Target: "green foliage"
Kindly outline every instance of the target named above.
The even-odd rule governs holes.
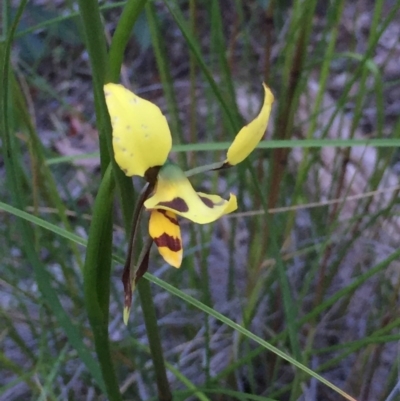
[[[0,283],[0,399],[87,399],[82,394],[93,393],[93,399],[202,399],[274,400],[323,399],[395,400],[397,386],[396,343],[399,339],[398,299],[399,279],[398,270],[397,149],[400,145],[400,122],[396,99],[400,77],[392,65],[400,50],[393,38],[399,27],[400,1],[360,1],[355,8],[350,1],[234,1],[230,2],[154,1],[98,2],[94,0],[30,3],[2,2],[0,42],[0,133],[3,163],[0,167],[0,227],[2,271]],[[276,99],[273,121],[266,138],[248,161],[217,176],[192,176],[193,183],[206,192],[237,192],[240,212],[212,226],[193,227],[183,222],[185,254],[181,270],[163,266],[156,252],[151,253],[150,270],[139,283],[128,327],[122,323],[123,293],[120,277],[135,201],[143,183],[126,178],[113,159],[111,127],[103,95],[103,83],[121,81],[162,108],[169,119],[174,141],[173,156],[190,170],[198,159],[207,163],[219,162],[237,130],[257,112],[263,80],[272,88]],[[146,221],[140,228],[139,245],[147,240]]]

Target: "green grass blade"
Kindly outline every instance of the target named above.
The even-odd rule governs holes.
[[[110,236],[111,216],[110,212],[113,204],[114,181],[112,175],[112,169],[110,164],[103,177],[94,205],[92,223],[90,227],[84,270],[84,288],[85,302],[89,320],[92,328],[96,351],[102,372],[109,399],[113,401],[118,401],[122,400],[117,379],[112,360],[108,332],[109,299],[110,285],[111,255],[111,240]]]
[[[192,297],[177,289],[171,285],[146,272],[145,277],[156,284],[188,303],[205,312],[248,338],[261,345],[266,349],[272,352],[281,358],[287,361],[312,377],[313,377],[342,396],[346,399],[351,401],[355,401],[355,399],[333,384],[296,360],[269,343],[218,312]]]
[[[111,136],[111,126],[109,121],[105,101],[103,90],[103,86],[105,82],[106,70],[108,63],[106,44],[103,27],[101,20],[97,1],[91,0],[79,0],[78,3],[83,25],[86,44],[90,59],[93,79],[93,86],[97,121],[98,125],[102,173],[104,174],[109,164],[112,157]]]
[[[152,43],[163,88],[168,106],[168,110],[171,120],[171,130],[174,143],[184,143],[182,125],[180,122],[179,117],[178,105],[174,91],[172,78],[168,62],[168,57],[159,27],[160,23],[155,6],[151,1],[146,6],[146,15],[151,35]],[[181,159],[183,163],[185,160]]]
[[[109,51],[109,68],[107,78],[107,82],[112,82],[117,83],[119,79],[120,71],[123,60],[125,49],[129,39],[131,32],[136,21],[143,9],[147,1],[148,0],[128,0],[124,7],[112,39]]]
[[[144,277],[174,295],[180,298],[242,334],[246,337],[254,341],[275,354],[303,371],[313,377],[350,401],[354,401],[354,399],[324,378],[280,350],[243,327],[199,301],[160,279],[146,272]],[[360,283],[366,280],[375,274],[392,261],[399,257],[400,250],[378,265],[372,272],[367,272],[361,277],[357,278],[351,288],[352,289],[360,285]],[[53,227],[52,231],[71,239],[71,234],[60,228]],[[3,203],[0,203],[0,208],[5,209],[11,213],[15,213],[15,209],[8,206],[5,208]],[[23,218],[29,218],[30,221],[32,216],[19,211],[17,216]],[[51,228],[52,224],[44,222],[40,225],[45,228]],[[335,301],[330,300],[328,307],[335,302],[341,296],[335,295]],[[303,317],[299,322],[300,325],[306,322]],[[119,263],[124,262],[119,258],[113,258]],[[308,321],[315,313],[307,315]],[[320,313],[319,309],[316,313]],[[79,242],[82,243],[81,239]]]
[[[52,286],[51,278],[45,267],[41,261],[32,242],[33,234],[31,226],[24,220],[18,219],[19,230],[21,234],[22,243],[21,245],[28,259],[33,267],[36,280],[40,291],[48,306],[65,332],[71,344],[76,350],[81,359],[99,386],[104,390],[104,385],[97,364],[85,345],[77,328],[71,321],[60,302],[57,293]],[[9,95],[10,75],[9,68],[11,44],[19,21],[27,1],[22,1],[19,5],[5,44],[4,54],[0,68],[2,80],[2,89],[0,101],[0,128],[3,141],[3,152],[6,169],[7,180],[11,193],[13,201],[20,210],[24,208],[23,196],[21,188],[19,164],[17,158],[19,157],[14,143],[15,139],[11,135],[11,127],[9,119]]]
[[[258,150],[284,148],[342,148],[356,146],[365,146],[381,148],[393,148],[400,147],[400,139],[321,139],[299,140],[295,140],[279,140],[261,141],[257,147]],[[227,150],[232,142],[210,142],[208,143],[195,143],[174,145],[172,148],[172,152],[205,152]],[[91,153],[84,154],[77,156],[65,156],[50,158],[45,162],[49,165],[61,163],[72,162],[78,160],[94,158],[99,158],[99,152],[93,152]]]
[[[210,70],[205,62],[200,50],[200,46],[192,34],[180,9],[176,6],[165,0],[164,3],[170,12],[182,33],[200,68],[206,78],[219,102],[229,123],[232,137],[237,133],[240,128],[241,122],[230,109],[229,104],[225,99],[218,85],[214,79]]]

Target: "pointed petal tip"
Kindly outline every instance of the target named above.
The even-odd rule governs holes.
[[[273,94],[269,87],[267,86],[265,82],[262,83],[264,89],[265,97],[264,103],[268,103],[272,104],[273,103],[275,99]]]
[[[230,193],[230,197],[228,201],[228,204],[226,210],[226,214],[232,213],[234,211],[238,208],[237,199],[236,195],[232,193]]]
[[[165,262],[177,269],[180,268],[182,262],[182,258],[183,254],[182,249],[179,251],[171,251],[169,248],[165,247],[158,247],[159,252]]]
[[[263,82],[264,92],[264,100],[261,109],[256,117],[239,131],[227,152],[227,157],[224,164],[232,166],[243,161],[257,146],[264,134],[268,125],[272,104],[274,100],[274,96],[268,86]]]
[[[174,257],[164,258],[166,262],[175,268],[179,269],[181,267],[182,259],[182,251],[175,254]]]
[[[126,327],[128,324],[131,308],[130,307],[125,306],[123,310],[123,321]]]

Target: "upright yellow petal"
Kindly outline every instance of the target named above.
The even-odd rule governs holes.
[[[204,224],[212,222],[224,215],[232,212],[237,209],[237,201],[235,195],[231,194],[229,200],[226,200],[217,195],[211,195],[195,192],[189,181],[182,170],[177,166],[170,162],[162,167],[158,175],[157,183],[154,194],[144,202],[144,206],[148,209],[152,210],[157,209],[170,211],[186,218],[198,224]]]
[[[152,210],[151,212],[149,224],[149,233],[157,246],[161,256],[162,256],[167,263],[177,268],[181,266],[183,251],[182,246],[182,242],[179,224],[177,217],[173,212],[164,210]]]
[[[272,104],[274,100],[273,94],[267,86],[263,83],[264,91],[264,103],[257,117],[239,131],[230,147],[229,146],[225,163],[229,165],[235,165],[243,161],[256,147],[262,138],[266,130],[268,123]]]
[[[127,176],[137,175],[144,176],[147,170],[152,167],[161,166],[165,163],[172,146],[172,142],[171,135],[167,121],[159,108],[154,104],[136,95],[125,88],[121,85],[109,83],[104,86],[106,101],[113,129],[113,146],[115,158],[117,163]]]

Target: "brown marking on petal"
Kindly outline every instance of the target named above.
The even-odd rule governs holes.
[[[174,218],[167,215],[167,211],[165,210],[160,209],[160,210],[157,211],[159,212],[165,216],[172,224],[179,226],[179,224],[178,220]]]
[[[174,209],[180,212],[186,212],[189,210],[188,206],[184,200],[185,199],[179,198],[181,197],[177,197],[173,199],[173,200],[165,202],[161,202],[157,205],[159,206],[163,206],[168,207],[172,209]]]
[[[162,235],[153,239],[157,246],[160,247],[166,247],[172,251],[175,252],[181,251],[182,247],[180,239],[171,236],[166,233],[163,233]]]
[[[204,197],[200,195],[199,196],[199,197],[202,201],[207,207],[212,208],[215,206],[213,202],[208,198]]]

